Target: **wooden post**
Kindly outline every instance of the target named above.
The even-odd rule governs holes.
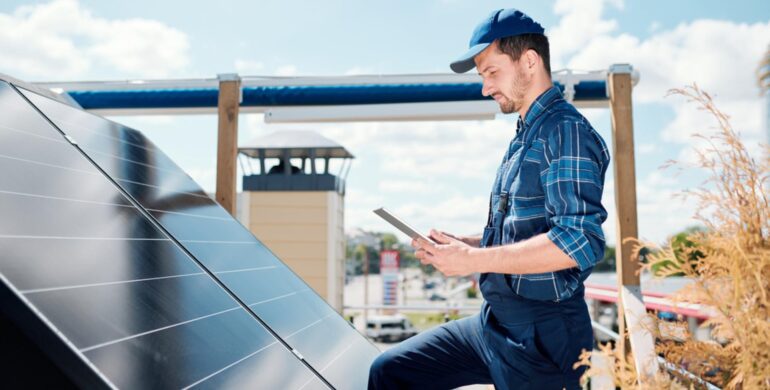
[[[234,74],[219,75],[218,116],[217,163],[216,184],[216,201],[234,217],[236,213],[236,171],[238,127],[238,117],[241,98],[240,77]]]
[[[630,66],[614,66],[610,68],[609,80],[613,151],[615,199],[617,212],[616,227],[616,265],[618,285],[618,322],[621,338],[618,342],[618,348],[621,356],[626,356],[630,350],[629,341],[625,336],[626,330],[626,324],[621,296],[624,286],[640,286],[640,279],[637,273],[639,266],[637,259],[632,258],[632,243],[624,243],[624,238],[638,238],[634,145],[633,133],[632,98],[632,71]]]

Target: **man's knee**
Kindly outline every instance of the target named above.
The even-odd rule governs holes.
[[[376,376],[377,377],[381,377],[384,373],[392,371],[393,367],[395,366],[396,356],[391,350],[387,350],[380,354],[373,362],[370,367],[370,377]]]
[[[393,376],[397,360],[397,356],[391,349],[380,354],[373,362],[370,367],[369,376],[369,389],[386,389],[392,387],[394,380]]]

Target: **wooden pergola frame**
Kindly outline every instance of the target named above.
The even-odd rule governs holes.
[[[635,73],[630,65],[614,65],[605,73],[611,114],[616,213],[616,261],[619,298],[618,322],[621,339],[618,344],[622,357],[633,351],[638,373],[644,377],[657,371],[652,334],[643,327],[645,309],[642,303],[638,259],[634,257],[631,239],[638,237],[636,186],[633,127],[632,91]],[[377,105],[291,107],[287,112],[286,121],[323,122],[352,121],[398,120],[493,119],[498,108],[494,102],[473,101],[461,102],[385,104]],[[218,100],[216,110],[218,117],[216,199],[230,214],[235,215],[236,193],[238,117],[240,112],[264,112],[266,122],[278,121],[280,108],[267,108],[241,107],[243,79],[233,74],[224,74],[217,78]],[[174,107],[166,110],[93,110],[96,114],[131,114],[207,113],[212,111]],[[469,82],[477,79],[477,75],[406,75],[401,78],[440,80],[444,82]],[[286,78],[269,81],[269,85],[315,83],[326,85],[333,83],[327,78]],[[81,90],[87,83],[41,83],[36,86],[48,89]],[[384,76],[351,76],[346,80],[353,84],[382,83]],[[608,107],[606,100],[583,103],[582,107]],[[418,107],[409,114],[395,119],[390,116],[392,112],[408,111],[410,107]],[[316,117],[298,117],[297,112],[315,112]],[[568,100],[574,93],[574,84],[565,90]],[[343,112],[342,117],[327,114],[336,108]],[[421,115],[420,110],[433,111],[430,115]],[[173,81],[164,81],[164,86],[173,85]],[[208,86],[214,80],[203,80]],[[631,333],[631,338],[622,336]],[[142,87],[152,88],[151,84]]]

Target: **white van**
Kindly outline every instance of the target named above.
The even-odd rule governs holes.
[[[402,341],[417,334],[418,330],[413,325],[405,316],[399,314],[395,315],[377,315],[368,317],[366,326],[365,335],[370,338],[376,341]]]

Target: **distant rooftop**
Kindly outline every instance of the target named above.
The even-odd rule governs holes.
[[[340,144],[314,131],[279,131],[252,140],[245,145],[238,148],[239,152],[253,158],[281,158],[286,150],[291,158],[355,158],[352,154]],[[315,156],[311,155],[311,150],[315,150]]]

